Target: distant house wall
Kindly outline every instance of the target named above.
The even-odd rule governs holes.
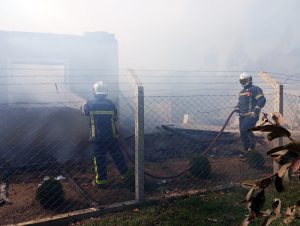
[[[91,86],[95,81],[102,80],[108,84],[111,98],[118,98],[118,45],[114,35],[104,32],[90,32],[86,33],[82,36],[38,33],[0,31],[0,70],[2,75],[9,75],[10,69],[16,64],[27,64],[60,65],[64,66],[65,72],[65,76],[64,80],[67,84],[68,88],[78,95],[86,99],[91,99]],[[9,77],[1,76],[0,83],[4,84],[9,83]],[[3,93],[8,92],[9,87],[1,85]],[[8,100],[8,96],[2,95],[0,101]]]
[[[103,32],[86,33],[81,36],[0,31],[0,117],[0,135],[1,139],[0,156],[0,167],[3,161],[9,161],[14,165],[21,165],[53,159],[64,161],[71,159],[84,158],[88,155],[88,142],[89,138],[88,118],[82,115],[79,107],[84,101],[92,98],[92,85],[97,81],[102,80],[107,84],[110,98],[117,102],[119,94],[118,77],[118,45],[114,35]],[[60,81],[60,86],[56,87],[56,81]],[[71,101],[67,103],[58,104],[62,101]],[[40,74],[42,78],[35,78]],[[66,96],[62,91],[68,92]],[[39,101],[48,103],[40,104]],[[35,68],[30,69],[31,65]]]

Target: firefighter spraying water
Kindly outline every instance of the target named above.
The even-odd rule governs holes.
[[[116,122],[118,118],[117,109],[111,100],[108,100],[106,97],[108,93],[107,89],[105,85],[101,80],[93,85],[94,100],[88,102],[81,107],[82,112],[90,118],[90,141],[92,146],[94,158],[93,160],[94,164],[96,177],[92,184],[99,188],[104,188],[108,184],[107,171],[107,151],[111,154],[112,158],[120,173],[123,177],[127,173],[128,169],[125,159],[118,141],[118,136],[116,128]]]
[[[239,80],[244,89],[240,90],[238,104],[235,108],[235,112],[239,113],[239,122],[240,134],[244,149],[245,152],[254,150],[256,145],[255,137],[252,131],[249,131],[249,129],[255,127],[256,123],[258,122],[261,109],[265,106],[266,100],[264,96],[263,92],[261,88],[252,84],[252,76],[244,71],[240,76]]]

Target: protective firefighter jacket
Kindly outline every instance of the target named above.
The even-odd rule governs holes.
[[[94,101],[88,101],[87,103],[83,105],[82,110],[84,114],[89,116],[90,120],[90,141],[100,142],[104,142],[109,139],[117,136],[115,122],[117,119],[117,109],[115,105],[110,100],[103,98],[96,97]]]
[[[266,102],[262,89],[254,85],[250,84],[250,85],[243,88],[244,89],[240,91],[239,96],[238,106],[240,115],[243,116],[248,114],[252,112],[254,112],[258,114],[260,111],[264,106]]]

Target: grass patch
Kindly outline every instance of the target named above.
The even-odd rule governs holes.
[[[203,195],[197,195],[182,199],[171,201],[162,201],[157,205],[142,206],[138,212],[126,211],[119,213],[109,214],[99,218],[82,222],[82,225],[89,226],[113,226],[117,225],[126,226],[144,226],[159,225],[163,226],[190,225],[218,225],[222,226],[231,225],[240,225],[246,214],[248,214],[245,204],[239,204],[240,201],[244,199],[247,192],[247,190],[241,188],[237,188],[228,192],[213,192]],[[273,190],[267,192],[266,201],[264,209],[272,208],[270,207],[275,197],[280,198],[282,201],[284,209],[293,202],[300,199],[300,193],[299,184],[295,184],[290,186],[289,190],[280,194]],[[279,226],[284,225],[281,221],[273,224]],[[261,221],[252,223],[251,225],[261,225]]]
[[[287,207],[293,205],[298,201],[296,200],[300,200],[300,184],[291,182],[289,186],[287,185],[284,186],[285,190],[283,192],[279,193],[275,190],[275,188],[271,186],[268,190],[267,188],[266,197],[266,201],[263,210],[270,209],[275,198],[279,198],[282,202],[282,211],[286,211]],[[283,218],[282,218],[270,224],[273,226],[285,226],[287,225],[283,222]],[[294,223],[289,224],[289,226],[293,226],[300,225],[300,220],[298,219],[299,220],[292,222]],[[263,221],[262,219],[254,223],[253,225],[261,225]]]

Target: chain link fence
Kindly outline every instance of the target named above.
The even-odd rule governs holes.
[[[265,139],[265,135],[259,132],[255,132],[257,143],[254,154],[248,155],[244,154],[239,132],[239,117],[236,113],[231,117],[224,131],[218,140],[216,140],[224,124],[238,102],[240,87],[237,79],[239,72],[159,71],[137,71],[144,85],[145,91],[145,183],[146,198],[150,198],[158,194],[168,195],[201,191],[213,188],[217,188],[235,185],[246,179],[256,179],[265,177],[273,172],[273,163],[266,155],[266,151],[278,145],[277,141],[269,142]],[[254,83],[263,89],[267,102],[262,111],[270,116],[274,112],[279,112],[280,96],[276,85],[264,80],[259,72],[252,72]],[[298,136],[298,130],[296,126],[299,121],[297,114],[298,105],[295,100],[299,96],[290,94],[291,90],[285,90],[283,97],[283,114],[285,119],[285,127],[291,130],[294,136]],[[166,78],[166,83],[162,82],[160,78]]]
[[[14,99],[14,93],[10,88],[9,98],[2,98],[0,106],[0,138],[1,142],[0,153],[0,224],[16,223],[91,208],[101,209],[117,203],[121,205],[142,201],[144,194],[146,199],[151,199],[159,196],[201,191],[212,188],[237,185],[242,179],[252,179],[264,177],[272,172],[272,162],[266,158],[257,160],[253,169],[241,154],[242,147],[239,135],[238,115],[233,115],[221,136],[212,144],[237,102],[240,88],[236,78],[237,72],[150,71],[144,71],[126,72],[122,71],[118,74],[119,86],[113,97],[110,97],[118,107],[118,140],[107,142],[104,147],[107,151],[107,170],[109,183],[99,188],[92,185],[92,181],[96,179],[93,148],[89,141],[89,118],[82,115],[79,108],[89,99],[84,94],[90,95],[89,89],[92,83],[82,84],[80,88],[82,96],[63,88],[67,83],[58,85],[52,80],[46,83],[53,88],[42,94],[45,101],[38,99]],[[286,121],[286,126],[294,132],[299,131],[299,96],[286,92],[284,96],[284,114]],[[263,111],[268,113],[273,112],[277,95],[273,88],[256,75],[253,80],[264,89],[267,103]],[[119,162],[113,152],[115,141],[119,144],[125,157],[128,169],[123,176],[118,170]],[[267,142],[262,134],[257,133],[257,149],[265,158],[265,152],[275,144]],[[143,102],[138,102],[138,86],[143,88]],[[16,94],[24,97],[33,90],[27,88]],[[142,118],[137,119],[137,111],[144,113]],[[39,193],[40,188],[47,184],[45,192]],[[23,87],[29,81],[24,81]],[[139,174],[142,170],[144,177]],[[34,91],[40,93],[40,89]],[[136,157],[142,152],[142,156]]]
[[[33,68],[26,67],[22,64],[22,68],[14,68],[9,71],[1,71],[0,82],[3,88],[0,94],[0,138],[1,142],[0,151],[0,225],[12,224],[77,211],[100,209],[110,205],[135,200],[134,186],[135,188],[134,167],[125,155],[128,171],[120,173],[120,154],[117,149],[122,149],[122,138],[134,135],[134,117],[133,102],[134,94],[127,77],[119,73],[114,73],[110,71],[92,70],[92,78],[85,79],[86,69],[73,69],[50,66],[40,66]],[[95,154],[93,145],[89,141],[90,134],[89,130],[90,118],[82,114],[80,107],[93,97],[91,88],[93,83],[101,79],[106,83],[110,92],[108,96],[118,108],[118,120],[116,124],[120,142],[115,139],[104,142],[103,150],[108,153]],[[101,188],[95,187],[91,182],[101,177],[100,173],[107,173],[108,183]],[[64,73],[72,70],[72,76],[76,78],[76,83],[64,81]],[[95,158],[102,157],[100,164],[95,165]],[[119,89],[119,84],[116,84],[116,80],[123,84],[125,89]],[[96,169],[105,164],[107,164],[107,169]]]
[[[265,176],[272,171],[272,163],[268,162],[262,169],[251,169],[246,161],[241,156],[243,148],[239,138],[238,121],[238,116],[234,115],[226,129],[210,150],[209,148],[214,139],[219,133],[226,120],[232,111],[238,96],[221,96],[188,96],[166,97],[145,97],[145,171],[155,175],[148,175],[149,180],[154,179],[157,181],[152,183],[160,184],[164,184],[157,189],[164,188],[164,192],[206,189],[221,186],[228,186],[239,183],[243,179],[247,178],[251,179]],[[262,134],[256,134],[258,143],[257,150],[263,153],[268,149],[267,145]],[[205,159],[198,158],[203,155],[209,158],[209,165]]]

